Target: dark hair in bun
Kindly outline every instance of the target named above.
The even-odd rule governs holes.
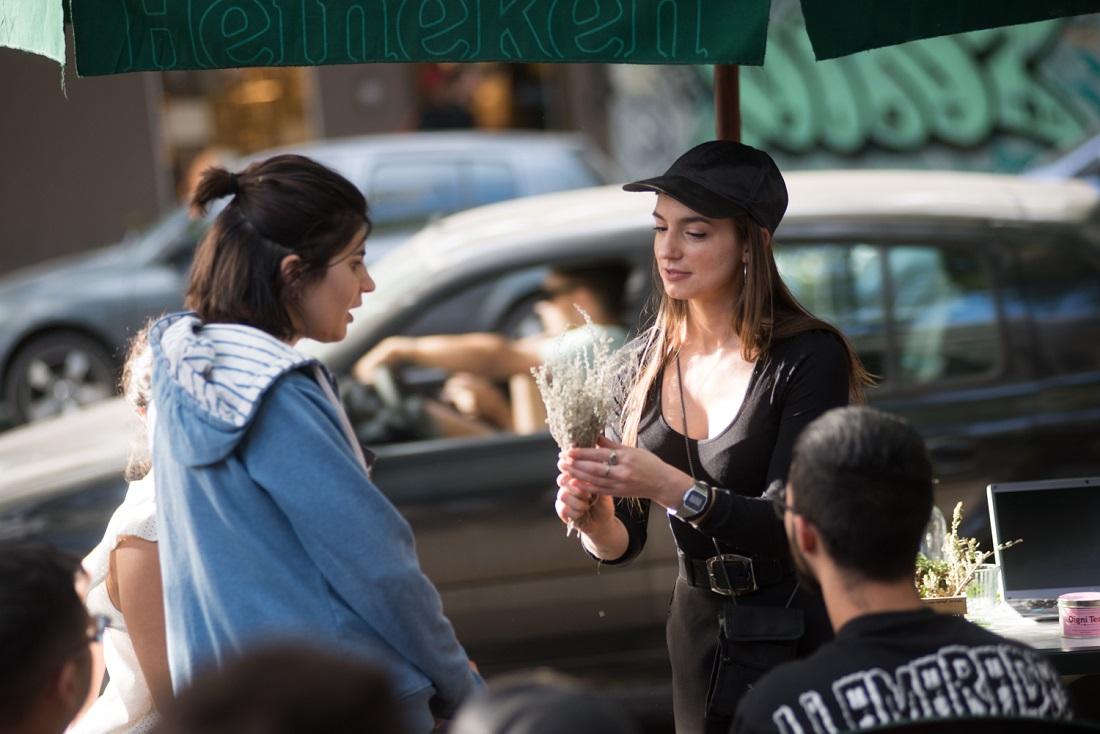
[[[212,202],[228,196],[234,197],[220,213],[195,254],[185,304],[205,322],[239,323],[253,326],[285,340],[294,334],[288,308],[301,287],[316,279],[363,226],[371,230],[366,199],[354,185],[338,173],[304,156],[287,154],[254,163],[238,174],[216,166],[205,170],[191,200],[192,209],[203,214]],[[284,257],[294,254],[302,260],[291,282],[286,282],[279,269]]]

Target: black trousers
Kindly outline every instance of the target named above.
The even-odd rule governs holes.
[[[674,714],[677,734],[726,734],[729,724],[706,726],[704,717],[707,689],[717,644],[719,616],[727,599],[703,588],[692,587],[678,577],[670,606],[666,629],[666,637],[672,670]],[[803,610],[806,632],[797,647],[798,657],[804,657],[832,638],[833,634],[820,594],[799,587],[790,605]],[[792,575],[788,580],[737,598],[737,604],[783,607],[795,589],[796,579]]]

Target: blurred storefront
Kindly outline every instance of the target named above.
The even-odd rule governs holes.
[[[595,129],[599,143],[606,127],[602,109],[590,109],[569,87],[579,85],[588,87],[602,76],[603,67],[480,63],[476,64],[430,64],[265,68],[163,73],[163,112],[164,144],[178,191],[185,191],[197,168],[232,151],[242,154],[319,139],[371,133],[449,129]]]

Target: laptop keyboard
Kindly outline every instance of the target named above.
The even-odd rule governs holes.
[[[1036,598],[1034,599],[1009,599],[1008,604],[1022,616],[1029,617],[1057,617],[1058,613],[1057,598]]]

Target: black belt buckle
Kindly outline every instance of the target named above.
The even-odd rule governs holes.
[[[725,596],[735,596],[756,591],[758,587],[753,566],[753,560],[749,557],[737,554],[721,554],[706,559],[706,566],[711,592]],[[735,574],[731,575],[731,565],[735,570]]]

